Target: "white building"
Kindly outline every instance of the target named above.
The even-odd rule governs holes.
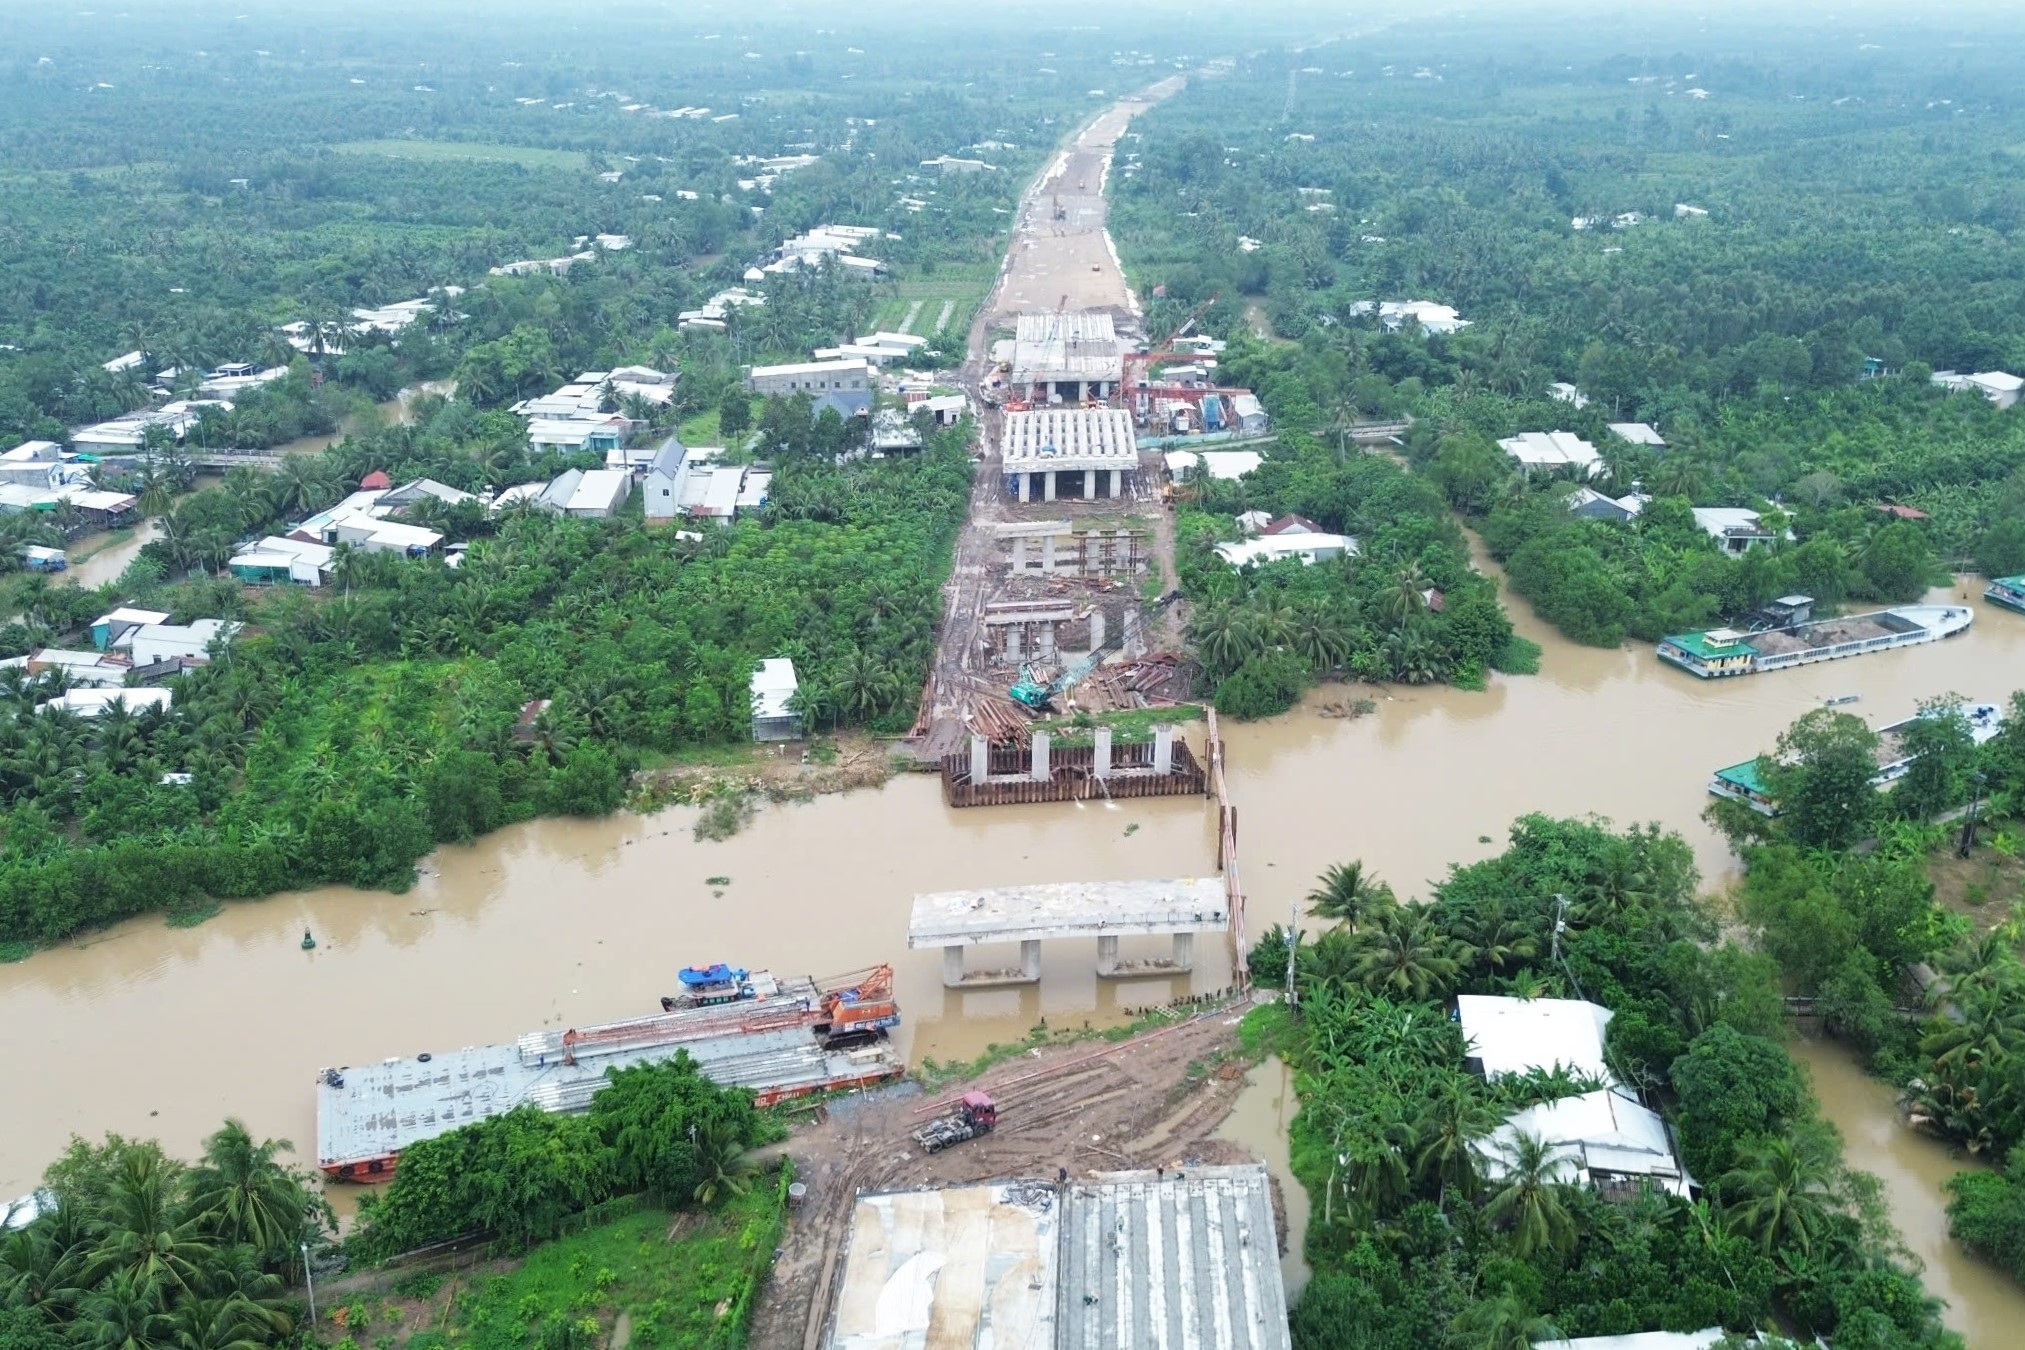
[[[1673,1332],[1659,1331],[1534,1342],[1533,1350],[1708,1350],[1721,1342],[1726,1334],[1724,1328],[1716,1327],[1694,1332]]]
[[[1589,405],[1590,400],[1574,384],[1566,382],[1555,382],[1548,387],[1548,398],[1569,404],[1579,411]]]
[[[1696,1184],[1686,1172],[1664,1120],[1620,1086],[1606,1056],[1606,1032],[1612,1011],[1587,1001],[1467,995],[1457,997],[1457,1016],[1468,1046],[1466,1062],[1490,1078],[1556,1069],[1600,1082],[1603,1087],[1522,1110],[1474,1147],[1487,1177],[1501,1176],[1506,1153],[1520,1132],[1554,1149],[1557,1177],[1567,1182],[1585,1182],[1603,1188],[1628,1188],[1649,1184],[1685,1198]]]
[[[642,489],[644,514],[647,520],[672,520],[680,514],[679,488],[688,451],[678,438],[671,436],[657,451],[647,467]]]
[[[1594,445],[1571,432],[1555,431],[1546,433],[1530,432],[1499,440],[1498,445],[1523,467],[1553,469],[1572,465],[1592,470],[1600,455]]]
[[[54,442],[36,440],[26,442],[0,454],[0,481],[38,488],[53,488],[52,472],[61,469],[62,449]]]
[[[1270,429],[1270,419],[1259,400],[1254,394],[1247,392],[1232,396],[1229,401],[1232,430],[1241,434],[1262,435]]]
[[[1954,392],[1973,392],[1981,394],[2000,409],[2009,409],[2019,401],[2021,389],[2025,389],[2025,379],[2005,372],[1993,371],[1974,374],[1960,374],[1951,371],[1935,372],[1932,378],[1934,384]]]
[[[1260,452],[1245,450],[1213,451],[1169,450],[1162,455],[1171,476],[1178,481],[1197,468],[1212,479],[1223,481],[1237,481],[1257,468],[1263,462]]]
[[[1424,300],[1357,302],[1350,306],[1349,313],[1354,317],[1376,316],[1387,331],[1398,331],[1411,321],[1426,333],[1442,335],[1453,334],[1470,325],[1471,321],[1461,318],[1453,307]]]
[[[1655,449],[1665,449],[1667,444],[1655,428],[1646,423],[1635,422],[1631,423],[1608,423],[1608,429],[1613,436],[1630,444]]]
[[[1775,536],[1763,523],[1759,512],[1744,508],[1694,507],[1693,512],[1694,521],[1730,555],[1740,555],[1755,547],[1768,546],[1775,542]]]
[[[231,558],[227,566],[235,578],[249,584],[293,584],[314,587],[321,586],[327,579],[334,551],[330,546],[296,539],[268,536],[253,547]]]
[[[1296,558],[1306,565],[1333,558],[1356,555],[1360,548],[1354,538],[1325,531],[1315,522],[1299,515],[1289,514],[1264,523],[1240,542],[1217,544],[1216,550],[1221,558],[1234,567],[1275,562],[1287,558]]]
[[[614,413],[591,419],[537,417],[529,421],[528,434],[530,444],[536,451],[549,450],[565,453],[606,453],[621,448],[633,424],[623,415]]]
[[[135,666],[146,666],[173,659],[206,660],[213,645],[228,645],[243,625],[235,621],[209,618],[194,620],[186,625],[159,623],[142,625],[128,629],[113,641],[111,651],[124,654]]]
[[[156,709],[167,710],[172,703],[172,691],[166,688],[146,687],[142,688],[74,688],[40,706],[90,719],[104,715],[117,702],[133,714]]]
[[[792,660],[785,658],[770,658],[763,661],[750,680],[752,737],[756,741],[796,740],[802,733],[802,718],[789,706],[798,689],[798,678]]]
[[[868,391],[872,386],[873,375],[871,366],[865,360],[839,360],[749,367],[745,385],[747,391],[764,395],[820,394],[835,391]]]
[[[629,472],[610,470],[578,470],[572,469],[552,480],[534,501],[548,510],[583,518],[608,518],[630,494],[633,478]]]

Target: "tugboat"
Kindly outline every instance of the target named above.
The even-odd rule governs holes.
[[[683,989],[679,995],[661,997],[660,1003],[664,1012],[719,1005],[757,998],[757,991],[747,970],[734,968],[720,962],[704,966],[690,966],[680,971],[678,977]]]
[[[2019,575],[1992,579],[1984,593],[1984,598],[1992,603],[2025,614],[2025,575]]]

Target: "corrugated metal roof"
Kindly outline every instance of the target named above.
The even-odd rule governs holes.
[[[1150,1172],[1109,1173],[1069,1187],[1062,1206],[1055,1345],[1061,1350],[1290,1350],[1291,1344],[1267,1169],[1253,1166],[1190,1168],[1163,1176]]]

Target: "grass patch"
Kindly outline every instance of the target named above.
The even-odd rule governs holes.
[[[590,163],[584,152],[536,147],[420,139],[378,139],[343,142],[330,147],[337,153],[383,156],[423,161],[471,161],[514,164],[528,168],[588,170]]]
[[[1063,747],[1086,746],[1093,743],[1095,728],[1102,725],[1112,729],[1114,746],[1149,743],[1153,740],[1155,726],[1159,724],[1179,724],[1200,720],[1203,716],[1202,706],[1193,704],[1181,704],[1173,707],[1124,710],[1097,714],[1082,714],[1046,719],[1035,724],[1036,729],[1048,731],[1054,745]]]
[[[1543,648],[1540,645],[1515,634],[1496,655],[1492,662],[1492,668],[1503,673],[1518,675],[1538,675]]]
[[[440,1317],[425,1305],[418,1320],[398,1329],[391,1339],[415,1350],[436,1350],[452,1344],[466,1350],[521,1350],[528,1345],[606,1344],[621,1316],[628,1320],[632,1350],[742,1350],[751,1303],[769,1268],[782,1231],[786,1172],[776,1185],[759,1185],[714,1213],[677,1215],[651,1208],[537,1248],[514,1270],[478,1279],[456,1293]],[[587,1319],[596,1322],[598,1334],[588,1339],[572,1332]],[[380,1340],[353,1327],[358,1343],[378,1345]]]
[[[34,944],[18,941],[0,942],[0,964],[10,964],[25,960],[35,952]]]
[[[719,410],[713,407],[700,412],[682,421],[677,428],[677,435],[686,447],[714,446],[722,444]],[[757,422],[757,411],[753,419]]]
[[[1195,1016],[1206,1010],[1206,1004],[1173,1008],[1156,1008],[1144,1011],[1129,1022],[1109,1028],[1052,1028],[1045,1022],[1037,1023],[1022,1040],[1003,1044],[994,1043],[972,1060],[942,1062],[926,1056],[911,1076],[930,1094],[950,1083],[975,1078],[994,1066],[1041,1048],[1097,1040],[1115,1043]]]
[[[68,553],[70,565],[74,565],[88,560],[106,549],[128,542],[134,536],[134,527],[129,526],[113,530],[100,537],[87,549]]]
[[[169,910],[165,916],[168,927],[182,929],[197,927],[222,913],[223,905],[215,900],[200,900],[184,906]]]

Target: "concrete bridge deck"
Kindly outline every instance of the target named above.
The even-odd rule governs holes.
[[[1226,930],[1231,922],[1225,884],[1219,877],[1178,879],[1061,883],[917,894],[910,919],[908,944],[911,949],[941,947],[944,951],[944,983],[951,989],[1034,982],[1040,978],[1039,949],[1042,940],[1095,937],[1098,941],[1098,975],[1112,977],[1187,972],[1192,966],[1194,934]],[[1016,941],[1022,946],[1018,970],[967,972],[963,966],[966,946]],[[1116,953],[1120,936],[1173,935],[1173,959],[1121,964]]]

